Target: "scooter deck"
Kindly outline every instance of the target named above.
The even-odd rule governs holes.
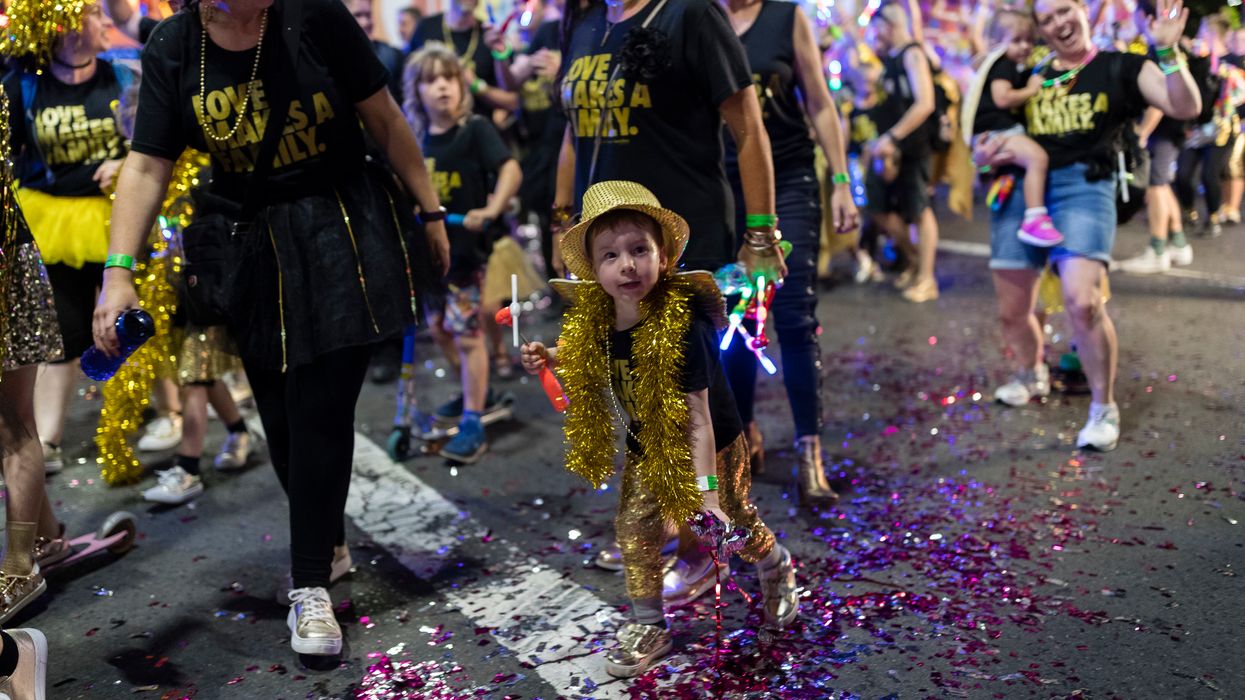
[[[119,512],[111,515],[96,532],[82,535],[70,540],[67,545],[73,553],[61,560],[43,567],[43,572],[48,573],[71,566],[80,561],[106,550],[117,555],[125,554],[132,546],[136,537],[136,521],[130,513]]]
[[[442,442],[452,438],[458,434],[459,430],[457,424],[449,427],[441,427],[435,426],[430,430],[416,436],[425,442],[430,443]],[[513,418],[513,407],[508,404],[498,406],[494,410],[481,415],[481,425],[487,426]]]

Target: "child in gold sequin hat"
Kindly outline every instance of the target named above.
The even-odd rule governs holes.
[[[616,526],[634,618],[619,628],[616,645],[606,655],[606,671],[619,678],[640,675],[672,649],[672,636],[665,621],[662,603],[663,546],[666,522],[684,523],[703,511],[749,533],[738,555],[759,567],[766,624],[779,628],[792,623],[798,611],[793,561],[760,518],[749,499],[750,479],[747,442],[717,351],[717,332],[724,324],[724,303],[708,272],[673,272],[688,235],[687,224],[638,183],[613,181],[593,185],[584,196],[584,220],[567,231],[561,247],[569,269],[584,281],[554,283],[571,302],[556,349],[534,342],[523,345],[522,363],[531,374],[548,365],[557,371],[570,401],[566,418],[567,469],[599,487],[614,473],[614,418],[623,421],[628,442]]]

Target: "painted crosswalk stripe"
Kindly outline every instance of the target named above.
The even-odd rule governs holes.
[[[514,653],[519,660],[533,665],[537,674],[560,694],[570,697],[588,695],[599,700],[626,697],[624,684],[606,675],[601,655],[577,641],[607,638],[618,623],[616,609],[571,579],[528,556],[512,544],[494,538],[493,545],[505,554],[503,562],[489,564],[491,575],[460,587],[441,590],[443,597],[477,626],[493,628],[495,640]],[[430,579],[454,559],[456,546],[465,539],[482,537],[488,530],[393,459],[364,435],[356,433],[353,472],[346,513],[362,531],[421,579]]]

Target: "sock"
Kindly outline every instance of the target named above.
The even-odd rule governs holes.
[[[0,630],[0,639],[3,643],[3,648],[0,652],[0,677],[11,677],[16,670],[19,659],[19,653],[16,641],[6,632]]]
[[[659,625],[666,628],[668,624],[664,616],[662,600],[660,597],[648,599],[632,599],[633,615],[637,623],[648,625]]]
[[[33,569],[34,563],[32,556],[33,549],[37,534],[37,523],[10,521],[6,524],[7,536],[7,545],[3,560],[0,564],[0,569],[7,573],[22,576],[30,574]]]
[[[1182,248],[1188,245],[1188,242],[1184,230],[1180,230],[1178,231],[1171,231],[1169,238],[1170,243],[1173,247]]]
[[[247,432],[248,428],[244,420],[240,418],[239,420],[234,423],[228,424],[226,426],[228,432],[234,434]]]
[[[786,549],[781,545],[775,543],[770,552],[763,558],[756,563],[756,565],[759,571],[767,571],[779,566],[782,562]]]
[[[1150,240],[1150,245],[1151,247],[1157,255],[1161,255],[1165,252],[1167,241],[1163,239],[1152,237]]]
[[[1041,207],[1037,207],[1027,208],[1024,213],[1024,221],[1027,222],[1032,220],[1040,216],[1047,214],[1047,208],[1043,206]]]
[[[482,432],[481,413],[478,411],[464,410],[460,421],[459,428],[461,433],[478,434]]]
[[[189,474],[198,476],[200,473],[200,457],[187,456],[178,454],[175,458],[174,465],[180,467]]]

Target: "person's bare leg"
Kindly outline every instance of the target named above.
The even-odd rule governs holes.
[[[160,415],[181,414],[183,410],[180,389],[176,382],[171,379],[157,379],[153,388],[153,394],[157,410]]]
[[[1038,294],[1039,273],[1034,270],[993,270],[993,278],[1004,341],[1022,370],[1034,370],[1043,360],[1042,329],[1034,310]]]
[[[461,367],[461,378],[464,400],[464,411],[484,412],[489,380],[489,357],[485,347],[485,340],[480,333],[475,335],[460,335],[453,338],[458,350]]]
[[[1030,138],[1023,136],[1013,136],[1006,141],[1005,149],[1011,153],[1014,162],[1026,170],[1023,185],[1023,193],[1026,210],[1045,206],[1045,192],[1049,159],[1044,149]]]
[[[1113,393],[1118,361],[1118,341],[1113,323],[1106,311],[1102,291],[1102,282],[1105,276],[1105,267],[1101,262],[1080,258],[1072,258],[1060,262],[1060,278],[1063,286],[1065,306],[1077,345],[1078,355],[1090,385],[1093,401],[1099,404],[1115,403]]]
[[[182,395],[183,421],[181,442],[176,451],[178,455],[195,458],[199,458],[203,452],[208,420],[207,412],[208,398],[208,390],[206,386],[192,384],[182,388]],[[222,385],[220,381],[215,385]]]
[[[0,402],[5,403],[5,410],[0,415],[0,439],[4,440],[8,450],[2,466],[7,494],[6,513],[6,549],[2,568],[8,574],[27,575],[33,568],[33,546],[43,511],[47,502],[42,450],[36,431],[33,400],[38,373],[36,366],[28,366],[4,373],[0,386]]]
[[[69,400],[77,379],[78,360],[40,366],[34,386],[34,410],[38,438],[43,442],[57,446],[62,445],[64,425]]]
[[[919,216],[916,224],[913,228],[916,234],[916,245],[918,256],[918,265],[917,284],[921,284],[935,281],[935,262],[939,231],[935,215],[932,207],[927,207]]]
[[[242,419],[239,409],[233,398],[228,386],[224,381],[215,381],[207,390],[207,399],[221,421],[227,426],[233,424]]]
[[[1170,206],[1169,196],[1170,187],[1163,185],[1146,188],[1146,199],[1147,217],[1151,238],[1155,240],[1167,241],[1171,227],[1172,217],[1169,212]]]

